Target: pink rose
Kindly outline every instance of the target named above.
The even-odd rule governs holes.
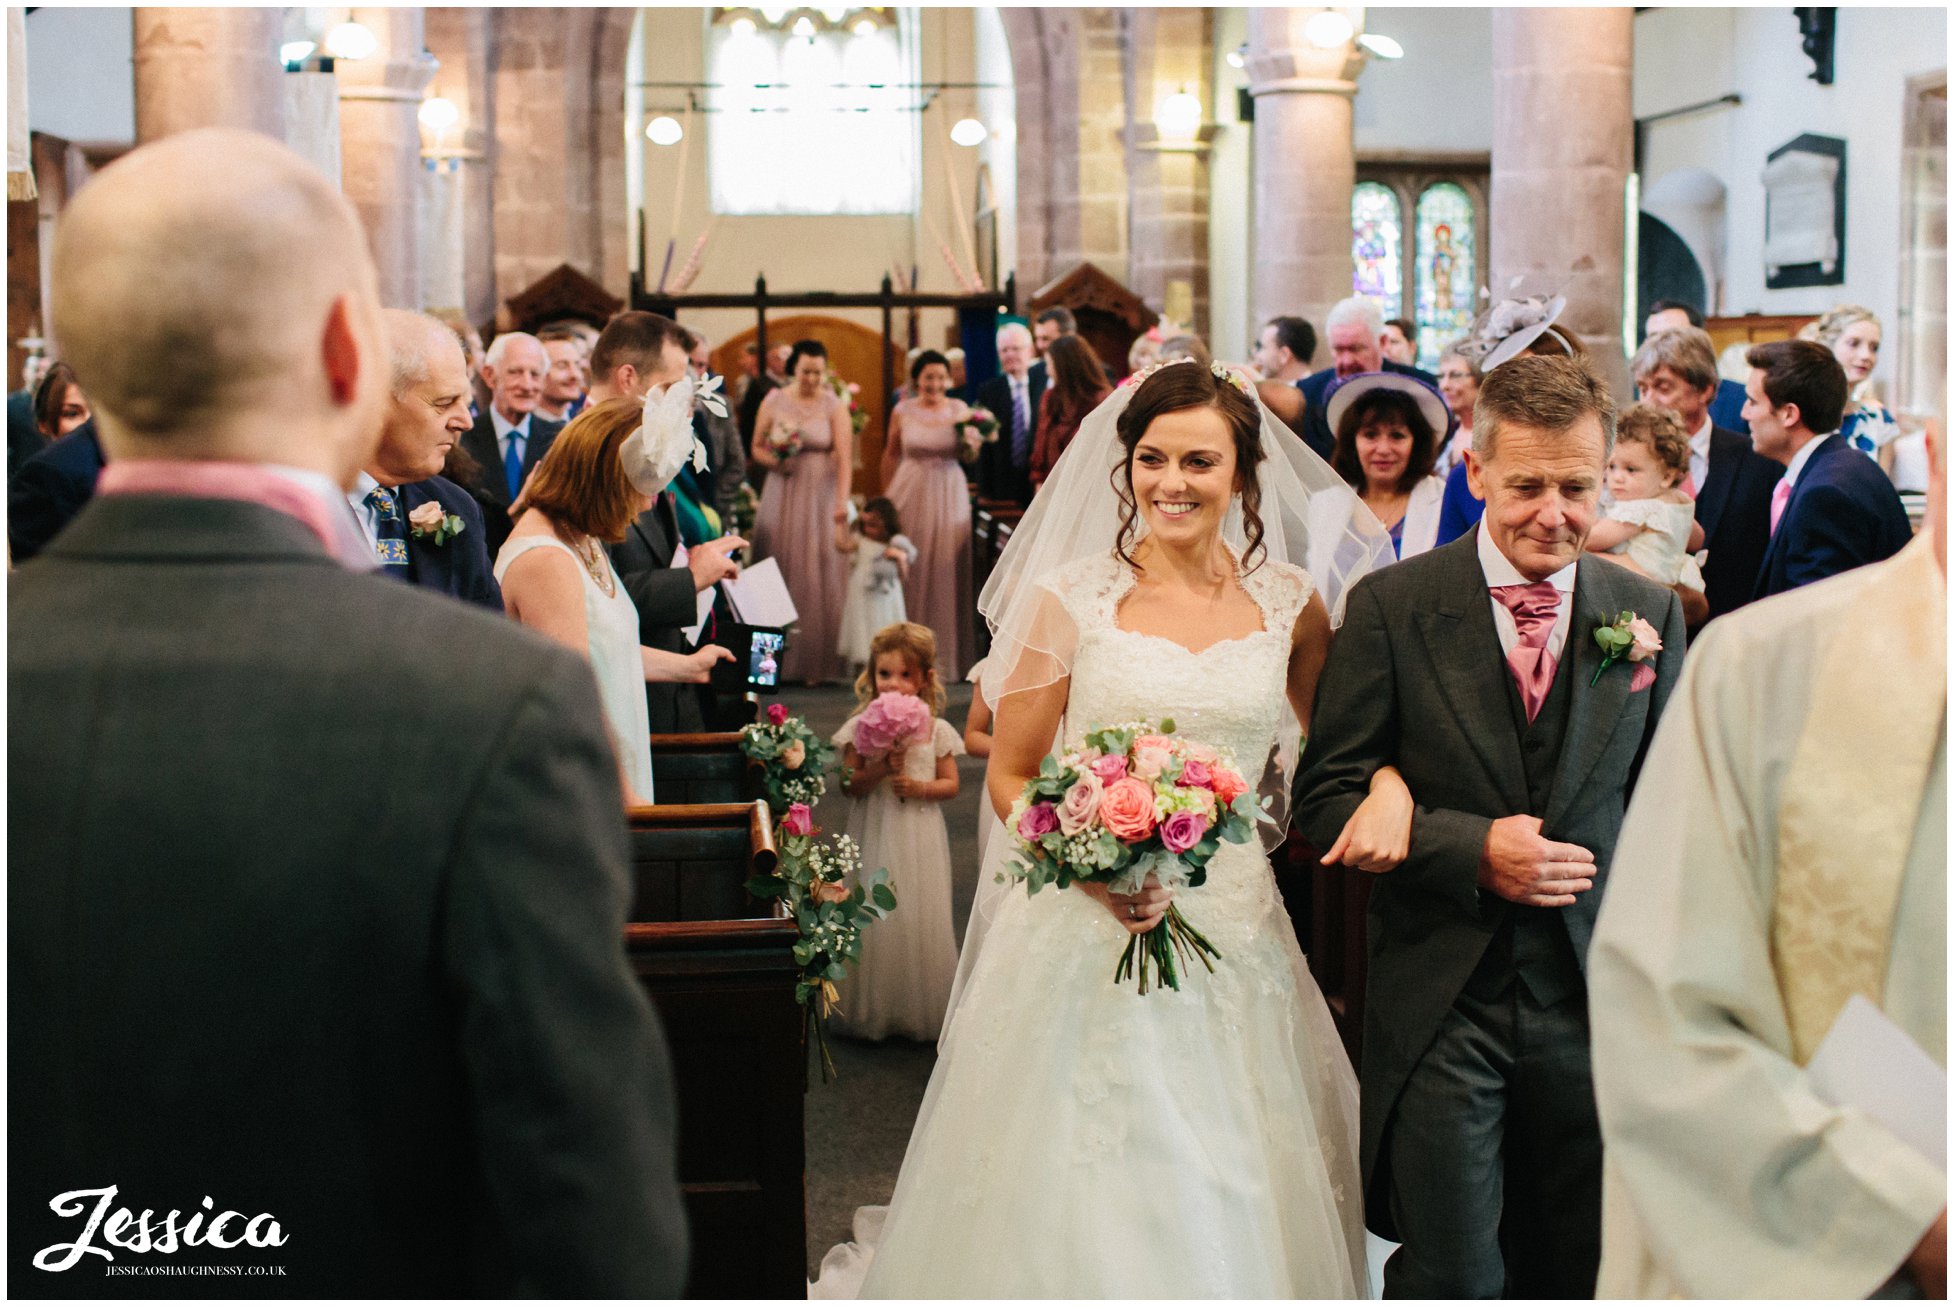
[[[1050,802],[1041,802],[1028,807],[1020,818],[1018,825],[1018,836],[1027,841],[1033,841],[1058,829],[1059,823],[1055,807]]]
[[[1164,846],[1172,853],[1184,853],[1198,844],[1209,828],[1209,822],[1197,813],[1183,811],[1171,815],[1160,827],[1161,838]]]
[[[1184,764],[1180,782],[1184,786],[1207,789],[1211,789],[1213,785],[1213,775],[1208,763],[1190,756]]]
[[[1124,777],[1105,787],[1099,810],[1100,822],[1122,843],[1135,843],[1148,837],[1155,829],[1156,822],[1152,789],[1147,783],[1133,777]]]
[[[789,715],[788,711],[784,704],[776,702],[766,705],[765,716],[768,723],[776,726],[784,724],[787,720]]]
[[[409,525],[417,530],[431,533],[440,530],[445,524],[447,514],[443,505],[435,501],[429,501],[414,508],[408,515]]]
[[[1081,773],[1079,780],[1068,789],[1057,809],[1058,828],[1067,836],[1073,836],[1090,826],[1099,808],[1104,788],[1102,783],[1094,773],[1088,770]]]
[[[1107,755],[1095,758],[1087,763],[1087,767],[1103,785],[1109,785],[1126,777],[1127,773],[1126,759],[1121,756]]]
[[[813,829],[811,811],[807,804],[800,803],[791,804],[781,822],[781,828],[784,833],[795,836],[811,836]]]
[[[1211,768],[1219,763],[1219,754],[1211,747],[1193,742],[1183,742],[1182,751],[1187,758],[1200,761]]]
[[[1218,800],[1224,805],[1232,804],[1235,798],[1246,791],[1247,787],[1242,777],[1231,769],[1224,767],[1215,767],[1212,771],[1212,788]]]
[[[1641,663],[1651,659],[1664,648],[1656,629],[1643,618],[1637,617],[1630,622],[1628,629],[1634,643],[1625,656],[1630,663]]]
[[[785,769],[792,771],[800,768],[805,760],[805,747],[803,742],[797,739],[788,743],[782,750],[778,756],[778,760]]]
[[[1152,780],[1158,777],[1163,769],[1172,758],[1171,746],[1163,737],[1142,737],[1134,742],[1131,767],[1134,775],[1147,780]]]

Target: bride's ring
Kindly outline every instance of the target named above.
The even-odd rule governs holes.
[[[1129,919],[1133,920],[1137,920],[1139,915],[1137,909],[1137,905],[1129,904]]]

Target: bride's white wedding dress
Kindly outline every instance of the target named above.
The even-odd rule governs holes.
[[[1267,856],[1254,843],[1221,846],[1202,888],[1181,891],[1176,902],[1222,953],[1212,976],[1197,966],[1177,991],[1138,992],[1111,979],[1127,934],[1101,903],[1077,891],[1005,895],[947,1033],[879,1239],[872,1233],[879,1210],[858,1213],[857,1236],[875,1241],[831,1251],[814,1295],[881,1297],[1131,1298],[1331,1298],[1367,1293],[1358,1169],[1356,1080],[1280,904]],[[1166,639],[1118,629],[1117,610],[1135,578],[1111,553],[1079,562],[1048,583],[1078,631],[1064,732],[1068,742],[1094,725],[1172,717],[1179,734],[1221,749],[1253,776],[1281,729],[1291,631],[1312,585],[1301,569],[1270,561],[1240,580],[1262,611],[1263,630],[1194,651]]]

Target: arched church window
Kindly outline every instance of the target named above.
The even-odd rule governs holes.
[[[1420,192],[1416,207],[1415,321],[1419,329],[1418,365],[1435,370],[1441,350],[1469,328],[1474,316],[1477,270],[1475,264],[1476,217],[1472,199],[1463,187],[1451,182],[1436,182]]]
[[[1352,254],[1354,266],[1353,293],[1376,301],[1386,318],[1399,315],[1402,292],[1402,218],[1400,202],[1390,187],[1374,182],[1360,182],[1352,191]]]
[[[916,79],[895,9],[714,10],[707,38],[706,142],[712,210],[717,213],[740,215],[882,214],[914,212],[917,201],[917,119],[913,103]]]

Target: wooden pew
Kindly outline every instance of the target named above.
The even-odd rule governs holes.
[[[658,805],[725,804],[749,802],[758,797],[757,765],[743,755],[738,732],[708,732],[698,733],[652,734],[650,740],[654,784]]]
[[[745,893],[743,882],[776,866],[771,824],[764,804],[654,805],[629,809],[634,877],[634,910],[624,938],[630,962],[660,1016],[671,1052],[678,1095],[679,1173],[690,1225],[692,1261],[687,1298],[790,1298],[805,1296],[805,1163],[802,1010],[793,997],[799,971],[791,954],[799,933],[776,900],[758,901]]]

